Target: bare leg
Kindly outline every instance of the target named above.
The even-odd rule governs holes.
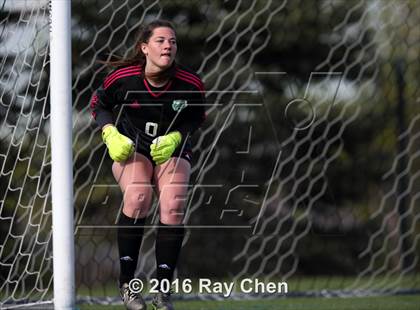
[[[182,223],[187,192],[188,192],[188,185],[191,167],[188,161],[182,158],[173,157],[163,164],[156,167],[154,173],[155,183],[157,186],[159,197],[159,201],[160,219],[161,223],[169,225],[176,225]]]
[[[145,218],[149,210],[153,193],[151,182],[153,171],[153,167],[149,160],[144,155],[137,153],[128,160],[129,161],[118,163],[120,162],[114,162],[112,168],[113,174],[123,193],[124,197],[124,202],[123,213],[130,218]]]

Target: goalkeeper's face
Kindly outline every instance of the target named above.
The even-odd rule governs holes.
[[[176,37],[174,32],[171,28],[165,27],[159,27],[154,29],[152,34],[147,43],[143,43],[141,46],[142,51],[146,57],[146,65],[152,65],[160,70],[164,70],[172,65],[176,55],[177,49]]]

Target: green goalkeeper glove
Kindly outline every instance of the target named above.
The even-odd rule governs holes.
[[[175,131],[169,133],[166,135],[155,138],[150,146],[150,153],[153,159],[157,165],[159,165],[167,161],[181,142],[182,137],[179,131]]]
[[[118,129],[115,126],[111,125],[105,127],[102,131],[102,137],[103,141],[107,146],[110,157],[115,161],[119,162],[126,161],[134,152],[134,144],[132,140],[125,136],[119,133]]]

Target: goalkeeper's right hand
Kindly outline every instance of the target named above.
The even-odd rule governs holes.
[[[102,136],[103,142],[107,145],[108,151],[110,156],[113,160],[118,162],[125,161],[134,153],[134,144],[132,140],[125,136],[119,133],[118,129],[112,125],[108,125],[102,129]]]

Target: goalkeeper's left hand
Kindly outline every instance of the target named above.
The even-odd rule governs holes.
[[[179,131],[173,131],[164,136],[160,136],[154,139],[150,147],[151,152],[150,153],[153,159],[157,165],[159,165],[167,161],[172,155],[175,150],[181,142],[182,137]]]

